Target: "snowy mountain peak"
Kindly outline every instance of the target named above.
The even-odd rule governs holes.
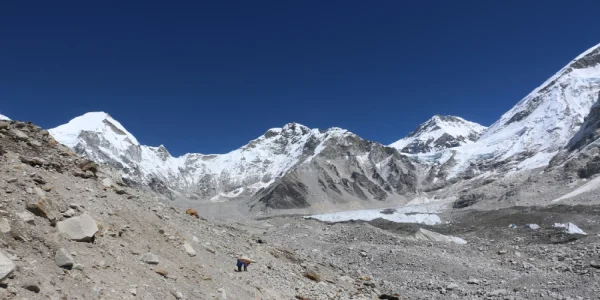
[[[115,120],[108,114],[104,112],[90,112],[73,119],[66,124],[62,125],[50,130],[50,132],[57,140],[69,147],[75,147],[78,143],[78,139],[81,134],[88,132],[100,133],[105,137],[110,139],[113,143],[122,145],[122,150],[132,145],[139,146],[139,143],[136,138],[123,127],[119,122]]]
[[[466,144],[475,142],[486,128],[478,123],[471,122],[459,117],[453,116],[448,116],[436,115],[420,125],[406,137],[390,145],[390,147],[394,147],[402,152],[411,154],[432,152],[439,151],[444,149],[457,147]]]
[[[9,120],[11,119],[6,116],[1,114],[0,114],[0,120]]]

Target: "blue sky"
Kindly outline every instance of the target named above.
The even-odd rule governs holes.
[[[118,120],[144,144],[155,145],[164,144],[175,156],[186,152],[223,153],[235,149],[270,129],[294,121],[316,128],[343,127],[365,138],[387,144],[401,138],[434,114],[457,115],[488,126],[524,96],[580,53],[600,42],[597,12],[600,8],[599,1],[311,1],[259,1],[191,1],[187,2],[163,1],[76,1],[3,1],[0,6],[0,112],[14,119],[30,120],[46,128],[54,127],[88,111],[105,111]]]

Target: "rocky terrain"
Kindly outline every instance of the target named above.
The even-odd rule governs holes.
[[[517,207],[493,211],[457,210],[440,214],[445,223],[431,226],[395,223],[379,219],[369,222],[347,222],[331,224],[299,217],[283,217],[221,221],[196,217],[187,213],[187,207],[173,206],[145,190],[128,187],[117,170],[91,162],[55,141],[48,132],[33,124],[16,121],[0,121],[0,299],[331,299],[596,299],[599,291],[600,262],[600,208],[592,206]],[[255,259],[246,272],[234,272],[236,258],[242,255]],[[586,235],[568,233],[554,223],[575,223]],[[541,228],[525,227],[535,223]]]
[[[319,274],[339,274],[339,270],[327,265],[320,267],[316,278],[308,273],[311,261],[287,249],[261,241],[259,235],[187,214],[185,208],[171,206],[144,191],[128,188],[115,170],[93,164],[57,142],[44,130],[32,124],[14,121],[0,121],[0,194],[2,198],[0,210],[0,299],[295,299],[362,299],[371,292],[361,290],[356,295],[352,282],[349,287],[338,284],[337,276],[334,283],[318,280]],[[248,272],[234,273],[236,258],[245,254],[258,262],[249,266]]]

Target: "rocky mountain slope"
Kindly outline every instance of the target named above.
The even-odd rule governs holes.
[[[55,141],[48,132],[33,124],[14,121],[0,121],[0,299],[58,300],[67,299],[169,299],[276,300],[465,299],[592,299],[600,290],[597,278],[600,274],[600,240],[597,207],[559,207],[545,211],[509,209],[484,213],[472,211],[442,216],[448,223],[425,227],[408,224],[391,224],[382,220],[330,224],[294,217],[222,223],[187,214],[186,207],[173,206],[142,190],[125,186],[118,171],[108,166],[98,166]],[[576,222],[589,235],[569,234],[552,226],[553,222]],[[256,261],[249,266],[247,272],[234,272],[236,257],[246,256]],[[538,223],[540,228],[510,228],[505,225],[524,220]],[[467,243],[453,243],[445,235],[456,236]]]
[[[186,154],[180,157],[172,157],[164,146],[154,147],[141,145],[121,124],[104,112],[86,114],[49,131],[58,141],[93,160],[110,165],[123,171],[126,180],[135,184],[148,185],[155,191],[174,199],[182,198],[202,201],[221,202],[236,199],[245,199],[257,210],[275,208],[304,208],[317,205],[334,206],[341,203],[366,203],[404,197],[400,195],[415,193],[417,180],[413,164],[395,150],[376,143],[363,140],[354,134],[339,128],[332,128],[326,131],[311,129],[299,124],[291,123],[281,128],[274,128],[239,149],[220,155]]]
[[[481,134],[486,128],[479,124],[465,120],[459,117],[453,116],[442,116],[436,115],[419,126],[407,136],[389,145],[391,147],[398,149],[403,153],[407,153],[411,154],[435,152],[450,148],[454,148],[463,145],[472,143],[478,140]]]
[[[185,207],[175,207],[158,200],[155,195],[127,187],[120,179],[118,172],[107,166],[96,166],[55,141],[46,131],[30,123],[0,121],[0,280],[0,299],[58,300],[64,299],[279,299],[370,299],[374,288],[363,286],[359,276],[295,252],[291,249],[266,243],[261,231],[252,232],[186,214]],[[236,257],[247,256],[257,262],[248,266],[248,272],[234,273]]]

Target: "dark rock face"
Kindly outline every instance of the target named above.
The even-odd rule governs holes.
[[[589,114],[585,118],[584,122],[581,126],[579,131],[573,136],[566,146],[564,150],[557,154],[549,163],[547,170],[552,170],[558,167],[562,166],[562,170],[568,174],[574,173],[580,178],[589,178],[600,172],[600,143],[598,143],[600,136],[600,94],[597,101],[592,107]],[[600,58],[600,54],[597,54],[594,59]],[[588,62],[593,64],[593,60]]]
[[[577,69],[592,67],[597,65],[600,64],[600,48],[597,48],[592,51],[583,57],[577,60],[572,64],[571,65],[572,68]]]
[[[479,201],[480,200],[484,198],[484,194],[475,194],[469,193],[471,194],[461,195],[459,199],[454,202],[453,207],[454,208],[456,209],[468,207],[473,205]]]
[[[307,201],[305,197],[308,191],[307,186],[296,180],[284,179],[270,187],[264,195],[260,196],[259,200],[265,207],[273,209],[281,209],[304,208],[308,207],[310,205]]]

